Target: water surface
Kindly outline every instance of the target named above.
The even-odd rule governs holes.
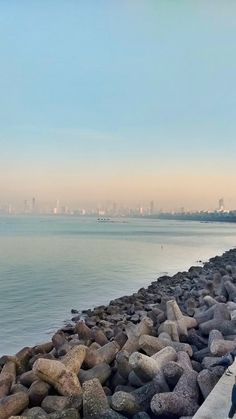
[[[49,338],[49,334],[62,325],[65,319],[69,319],[71,308],[83,309],[107,303],[114,298],[131,293],[148,284],[162,274],[166,273],[171,274],[186,269],[200,260],[204,261],[236,245],[236,225],[223,223],[208,223],[177,221],[137,219],[123,219],[110,223],[98,223],[96,218],[70,217],[34,217],[26,216],[18,217],[0,217],[0,355],[4,353],[14,353],[23,346],[35,345]]]

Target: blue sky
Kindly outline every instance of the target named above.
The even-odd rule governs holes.
[[[125,0],[74,0],[10,1],[3,0],[0,4],[0,136],[2,173],[0,184],[3,199],[23,199],[26,194],[38,194],[42,200],[54,194],[71,201],[77,192],[84,201],[100,186],[101,196],[96,192],[96,199],[103,199],[117,190],[119,200],[130,195],[134,199],[159,199],[174,206],[176,197],[171,191],[185,181],[181,199],[190,205],[198,206],[204,198],[211,205],[218,195],[225,194],[231,204],[236,206],[232,180],[235,180],[234,158],[236,150],[235,132],[236,124],[236,89],[235,85],[236,65],[236,3],[232,0],[221,1],[215,0],[155,0],[151,1]],[[205,192],[194,197],[193,186],[201,183],[205,176],[209,178],[200,189]],[[158,178],[159,189],[155,191],[152,184]],[[169,196],[160,192],[169,187]],[[189,185],[185,177],[195,179]],[[123,186],[126,181],[129,186],[126,192]],[[77,183],[79,177],[82,190]]]

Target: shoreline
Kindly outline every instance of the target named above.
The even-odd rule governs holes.
[[[23,418],[61,419],[131,418],[135,419],[192,417],[225,371],[221,366],[209,367],[218,362],[221,356],[236,348],[236,249],[232,248],[222,255],[211,258],[201,266],[191,266],[188,271],[179,272],[172,276],[165,275],[160,277],[145,288],[140,289],[132,295],[117,298],[108,304],[78,312],[72,309],[72,321],[59,329],[53,336],[51,341],[29,348],[24,348],[14,356],[4,356],[0,358],[0,418],[7,419],[16,414]]]

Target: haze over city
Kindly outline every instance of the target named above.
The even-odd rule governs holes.
[[[234,52],[236,41],[236,3],[231,1],[143,1],[96,2],[60,1],[60,8],[57,1],[42,2],[14,1],[0,4],[0,35],[1,73],[0,81],[1,151],[0,203],[19,205],[33,197],[42,203],[59,201],[73,207],[95,205],[109,200],[134,205],[154,200],[158,208],[172,209],[184,206],[191,210],[215,208],[219,198],[223,195],[229,209],[236,209],[236,196],[235,192],[236,172],[234,161],[236,149],[235,86],[236,60]]]

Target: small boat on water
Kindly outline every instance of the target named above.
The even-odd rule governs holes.
[[[97,218],[97,222],[111,222],[111,219],[109,218]]]

